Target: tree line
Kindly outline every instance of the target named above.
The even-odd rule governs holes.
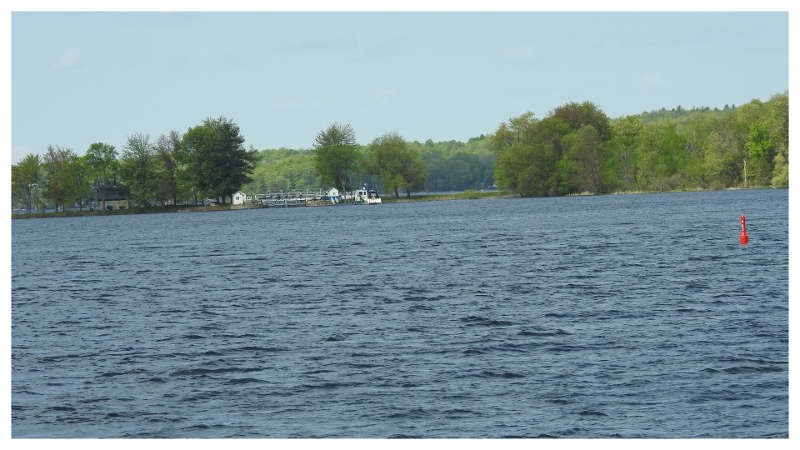
[[[91,200],[96,200],[104,211],[108,195],[125,197],[138,207],[149,207],[157,205],[199,204],[208,196],[223,202],[249,180],[258,158],[256,150],[245,150],[239,128],[231,119],[220,117],[207,119],[182,135],[174,130],[161,135],[153,142],[147,134],[135,133],[129,136],[120,153],[114,145],[101,142],[92,143],[82,157],[72,149],[51,145],[43,155],[29,154],[12,167],[12,200],[16,206],[25,208],[28,212],[49,207],[62,211],[68,206],[87,207]]]
[[[350,174],[352,180],[351,185],[367,184],[380,190],[395,195],[394,186],[408,195],[400,184],[395,183],[385,186],[376,169],[368,164],[371,155],[382,142],[384,147],[379,152],[386,159],[388,146],[397,149],[409,159],[415,161],[418,155],[426,176],[415,176],[415,183],[408,184],[414,190],[433,192],[491,188],[494,183],[493,179],[495,155],[491,152],[488,138],[483,135],[472,138],[467,142],[451,141],[434,142],[430,140],[423,142],[402,140],[396,133],[389,133],[364,146],[352,144],[358,155],[350,154],[358,161]],[[244,191],[253,192],[282,191],[297,189],[315,189],[329,187],[321,182],[316,169],[315,146],[310,149],[267,149],[260,152],[260,158],[253,175],[253,181],[243,187]],[[384,178],[391,178],[384,167]],[[331,126],[344,126],[335,124]]]
[[[82,157],[70,149],[50,145],[44,155],[29,154],[12,168],[12,194],[14,205],[29,210],[70,206],[85,207],[94,199],[105,209],[105,195],[125,193],[136,206],[197,204],[210,197],[222,202],[239,188],[251,193],[296,189],[336,188],[347,192],[364,183],[397,197],[403,192],[481,189],[494,186],[526,196],[541,196],[628,191],[661,191],[677,189],[769,186],[788,187],[788,92],[762,102],[757,99],[739,107],[666,109],[611,119],[593,102],[572,102],[559,106],[540,119],[531,111],[502,122],[494,133],[460,141],[406,141],[396,133],[388,133],[363,146],[357,144],[354,129],[348,124],[334,123],[316,135],[311,149],[246,150],[238,125],[224,117],[210,118],[182,135],[174,129],[151,142],[148,135],[137,133],[130,135],[120,154],[113,145],[100,142],[91,144]]]
[[[328,128],[319,132],[316,136],[312,155],[315,175],[322,185],[335,187],[341,191],[351,191],[362,182],[380,186],[381,191],[394,193],[395,197],[399,197],[399,190],[404,190],[409,197],[412,191],[422,190],[427,176],[426,170],[420,159],[420,153],[396,133],[388,133],[375,139],[365,148],[360,148],[356,143],[354,129],[348,124],[334,123]]]
[[[394,148],[404,148],[407,158],[420,161],[425,176],[419,176],[407,187],[428,192],[487,188],[493,186],[515,192],[522,196],[535,196],[686,189],[716,189],[759,186],[788,187],[788,94],[779,94],[764,102],[755,100],[740,106],[726,105],[722,108],[703,107],[687,109],[680,106],[611,119],[593,102],[567,103],[556,108],[541,119],[529,112],[503,122],[494,133],[473,138],[466,141],[421,142],[392,140]],[[324,187],[317,168],[316,150],[277,149],[261,151],[262,163],[257,166],[253,182],[245,187],[253,191],[280,190]],[[352,145],[345,151],[355,163],[350,168],[351,185],[365,182],[397,195],[394,186],[404,191],[402,182],[383,185],[383,179],[367,163],[379,144],[388,139],[380,138],[365,146]]]
[[[122,197],[141,209],[155,206],[204,204],[206,197],[224,204],[233,193],[243,188],[266,188],[262,171],[258,171],[260,186],[253,186],[256,163],[263,157],[267,164],[260,167],[282,171],[275,179],[288,179],[293,189],[325,187],[334,186],[343,191],[351,191],[361,183],[378,184],[399,196],[400,188],[409,193],[423,188],[426,174],[417,151],[396,134],[388,134],[375,139],[366,152],[356,144],[354,131],[351,126],[335,123],[316,135],[313,151],[303,158],[299,169],[262,153],[245,149],[239,127],[231,120],[221,117],[207,119],[182,135],[173,129],[152,142],[147,134],[136,133],[129,135],[121,153],[111,144],[100,142],[91,144],[82,157],[69,148],[50,145],[44,155],[29,154],[12,167],[12,200],[15,206],[31,211],[48,207],[63,211],[67,206],[83,209],[96,201],[102,210],[106,210],[106,202],[112,195],[116,201]],[[291,156],[296,152],[284,151],[281,156]]]
[[[498,186],[518,193],[523,196],[547,196],[577,193],[604,193],[620,191],[661,191],[690,188],[765,187],[788,187],[788,94],[774,96],[767,102],[755,100],[739,107],[722,110],[696,109],[689,112],[678,110],[624,117],[612,121],[594,103],[568,103],[558,107],[540,120],[529,112],[503,122],[491,137],[492,151],[496,155],[495,180]]]

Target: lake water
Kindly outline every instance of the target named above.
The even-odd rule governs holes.
[[[12,437],[651,437],[788,437],[788,192],[784,190],[739,191],[561,198],[503,199],[197,213],[17,220],[12,223]],[[750,245],[739,245],[739,215],[747,215]]]

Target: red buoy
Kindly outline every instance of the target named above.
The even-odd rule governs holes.
[[[740,243],[745,246],[748,242],[748,236],[746,230],[745,221],[745,217],[743,214],[741,217],[741,226]]]

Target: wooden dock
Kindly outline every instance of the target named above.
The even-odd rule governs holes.
[[[251,195],[247,195],[247,201],[242,205],[235,205],[231,207],[237,209],[287,207],[301,207],[324,206],[329,206],[333,205],[327,194],[327,191],[319,190],[315,191],[309,190],[295,190],[293,191],[280,191],[274,192],[270,191],[263,193]]]

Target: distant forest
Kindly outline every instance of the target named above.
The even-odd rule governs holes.
[[[494,133],[471,138],[467,141],[406,142],[407,146],[418,154],[427,172],[423,190],[430,192],[499,187],[527,196],[563,195],[573,193],[598,193],[706,188],[717,189],[732,187],[788,187],[788,93],[773,96],[768,102],[754,100],[742,106],[726,105],[722,108],[697,107],[689,109],[677,107],[611,119],[593,103],[570,103],[560,106],[539,120],[534,113],[527,113],[502,123]],[[244,191],[255,192],[322,187],[316,175],[312,149],[282,149],[262,149],[251,182],[244,186]],[[380,185],[380,179],[364,173],[355,176],[356,181]],[[365,154],[370,154],[371,144],[358,148]]]
[[[487,136],[482,135],[471,139],[466,143],[454,140],[438,142],[428,140],[423,143],[415,141],[405,142],[407,148],[418,155],[427,172],[428,177],[422,190],[429,192],[492,188],[493,183],[495,156],[490,147],[491,143]],[[259,151],[260,159],[252,176],[253,181],[243,187],[245,192],[260,192],[299,189],[311,189],[324,188],[315,173],[314,149],[293,149],[280,148]],[[384,188],[381,178],[362,171],[354,173],[354,184],[366,183],[380,188]],[[365,155],[371,152],[374,143],[358,149]]]
[[[239,188],[249,194],[300,189],[350,189],[364,183],[396,196],[419,191],[435,192],[499,188],[525,196],[551,196],[588,193],[639,192],[740,187],[788,187],[788,91],[765,102],[754,100],[744,105],[719,108],[666,109],[611,119],[593,102],[563,104],[539,118],[533,111],[506,120],[493,132],[462,141],[407,141],[392,132],[377,138],[367,145],[358,145],[351,125],[335,123],[317,135],[311,149],[246,149],[238,125],[224,117],[210,118],[182,134],[173,130],[152,141],[142,133],[130,134],[121,153],[109,143],[92,143],[81,157],[74,150],[51,145],[44,155],[30,154],[12,168],[12,202],[15,208],[32,209],[90,207],[122,198],[138,207],[201,204],[210,199],[224,200]]]

